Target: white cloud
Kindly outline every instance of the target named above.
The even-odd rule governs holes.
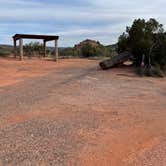
[[[124,1],[118,0],[114,1],[108,0],[84,0],[87,1],[87,6],[69,6],[63,3],[56,3],[56,1],[53,3],[45,3],[33,0],[34,1],[16,0],[0,0],[0,31],[1,43],[6,41],[10,43],[9,38],[13,33],[21,33],[54,34],[59,34],[61,38],[60,44],[64,46],[73,45],[74,42],[79,41],[86,38],[92,38],[98,40],[106,44],[116,41],[119,35],[124,31],[126,26],[132,23],[133,19],[138,18],[143,18],[148,19],[152,17],[157,19],[166,26],[166,16],[165,11],[166,1],[164,0],[153,1],[153,3],[149,0],[144,1],[142,0],[122,0]],[[3,39],[6,37],[1,37],[2,35],[6,35],[7,40]]]

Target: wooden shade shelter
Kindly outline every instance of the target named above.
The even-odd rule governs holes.
[[[51,41],[55,41],[55,49],[54,53],[56,62],[58,59],[58,42],[59,36],[42,35],[37,35],[21,34],[17,34],[13,36],[14,48],[14,53],[16,58],[17,54],[17,50],[16,52],[17,44],[17,40],[19,40],[19,56],[21,61],[23,58],[23,39],[39,39],[43,40],[44,52],[44,57],[46,57],[46,42]]]

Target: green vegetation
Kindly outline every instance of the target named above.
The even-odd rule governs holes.
[[[41,43],[37,42],[30,42],[30,43],[25,45],[24,48],[24,55],[27,56],[31,57],[36,55],[41,56],[42,56],[44,52],[43,47],[43,45]]]
[[[112,50],[107,48],[102,45],[94,46],[88,43],[84,45],[83,46],[81,49],[81,56],[84,57],[103,57],[101,56],[106,57],[111,56]]]
[[[0,56],[5,57],[11,54],[12,54],[13,50],[13,47],[12,46],[4,45],[0,45]]]
[[[77,44],[75,47],[59,48],[60,59],[61,58],[101,58],[110,57],[117,53],[116,52],[114,48],[113,49],[111,45],[107,46],[104,46],[102,45],[98,42],[90,40],[86,40],[80,43],[78,47]],[[24,45],[24,56],[32,57],[35,56],[39,56],[39,57],[43,56],[44,52],[43,44],[42,44],[38,42],[31,42],[29,43]],[[5,45],[0,45],[0,56],[8,56],[12,54],[13,54],[13,46]],[[50,57],[54,56],[54,47],[47,47],[46,51],[47,53]],[[17,46],[17,54],[19,54],[19,50]]]
[[[73,57],[90,58],[101,58],[110,57],[114,55],[115,53],[114,49],[113,51],[111,44],[110,46],[104,46],[102,45],[98,42],[90,40],[86,40],[84,41],[72,48],[61,48],[60,51],[60,55],[63,57]]]
[[[76,58],[78,57],[82,58],[99,57],[111,57],[112,54],[113,56],[113,51],[111,46],[104,46],[102,45],[98,42],[89,40],[86,40],[82,42],[81,41],[81,45],[80,43],[78,47],[76,44],[76,46],[72,48],[73,47],[63,48],[59,48],[60,57],[63,58]],[[43,45],[38,42],[32,42],[30,43],[25,45],[24,48],[24,52],[25,56],[27,56],[31,57],[37,55],[42,56],[44,52],[43,47]],[[47,55],[49,54],[52,56],[54,56],[54,48],[52,47],[48,47],[47,50]]]
[[[119,38],[118,45],[118,52],[120,53],[124,51],[130,51],[134,56],[134,60],[135,64],[139,69],[139,67],[143,67],[143,69],[140,69],[144,74],[149,76],[160,75],[164,72],[166,71],[166,33],[164,32],[163,25],[154,19],[149,19],[151,20],[146,21],[143,19],[138,19],[133,22],[133,23],[131,27],[126,27],[126,32],[122,34]]]
[[[77,57],[78,57],[79,53],[78,53],[73,49],[75,48],[69,47],[65,48],[59,48],[59,52],[61,57],[64,58]]]
[[[24,56],[32,57],[35,56],[43,56],[44,52],[44,49],[42,44],[38,42],[30,42],[29,44],[25,44],[24,47]],[[13,46],[7,45],[0,45],[0,56],[8,56],[12,54],[13,54]],[[46,51],[47,55],[51,55],[54,54],[54,48],[50,47],[48,47]],[[17,46],[17,54],[19,54],[19,50]]]
[[[25,45],[24,48],[24,56],[32,57],[35,56],[42,57],[44,54],[44,49],[43,44],[42,44],[39,42],[30,42],[30,43]],[[47,56],[54,56],[54,48],[50,47],[48,47],[47,46],[46,51]]]

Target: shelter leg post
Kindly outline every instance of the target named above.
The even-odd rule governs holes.
[[[58,40],[55,40],[55,53],[54,51],[55,57],[55,61],[58,61],[58,57],[59,59],[58,55],[59,57],[58,52]]]
[[[17,56],[17,52],[16,47],[17,49],[17,43],[15,39],[13,39],[14,45],[14,55],[15,59]]]
[[[19,48],[20,60],[24,59],[23,58],[23,39],[21,37],[19,40]]]
[[[44,57],[46,57],[46,41],[44,39],[43,43],[44,47]]]

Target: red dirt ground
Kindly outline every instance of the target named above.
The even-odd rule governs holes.
[[[51,165],[60,165],[97,166],[166,166],[166,78],[143,78],[135,75],[132,68],[126,67],[103,71],[98,67],[98,61],[82,59],[68,59],[57,62],[33,59],[20,62],[13,59],[0,59],[0,161],[0,165],[6,166],[11,165],[40,165],[44,166]]]

